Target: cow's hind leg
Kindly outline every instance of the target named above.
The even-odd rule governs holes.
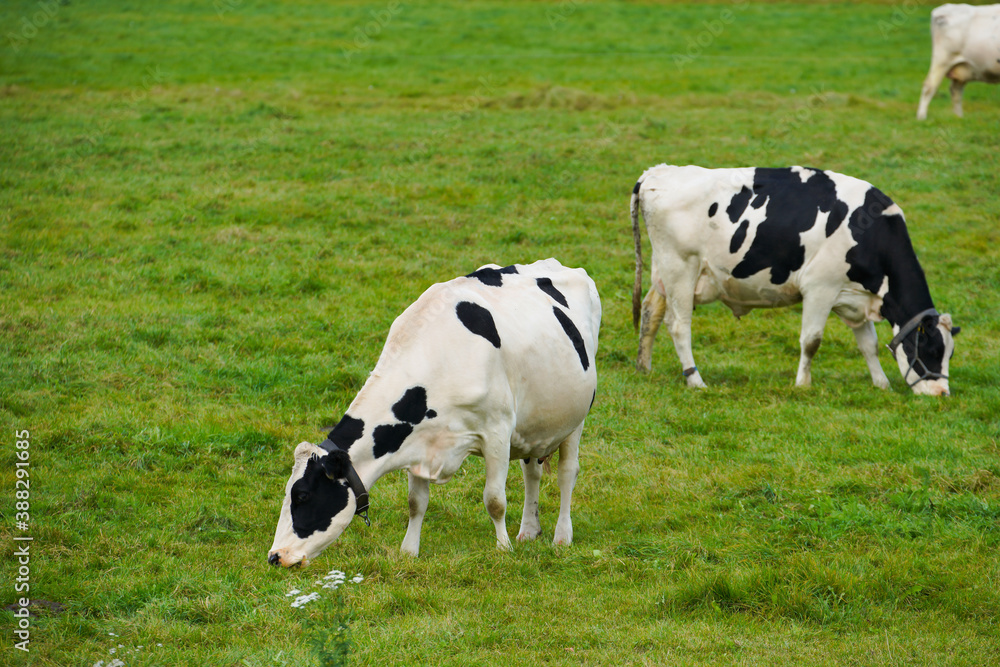
[[[828,295],[820,293],[811,293],[807,296],[804,295],[800,339],[801,356],[796,379],[796,386],[811,386],[811,360],[820,346],[825,325],[832,308],[836,295]]]
[[[543,467],[541,462],[537,459],[525,459],[520,462],[524,479],[524,504],[521,523],[517,540],[522,541],[535,539],[541,532],[539,517],[539,490]]]
[[[677,269],[670,272],[660,272],[664,284],[670,285],[670,296],[666,305],[665,322],[672,338],[676,352],[681,363],[682,372],[688,386],[702,388],[706,386],[695,365],[691,343],[692,334],[691,329],[694,306],[694,296],[700,270],[700,258],[685,260],[675,259]]]
[[[667,305],[665,297],[657,291],[655,287],[651,287],[642,303],[639,347],[637,359],[637,370],[647,372],[651,370],[652,349],[657,332],[663,320]]]
[[[950,85],[950,93],[952,102],[953,110],[956,116],[963,117],[963,92],[965,84],[965,81],[956,79],[952,79]]]
[[[401,547],[401,551],[415,556],[419,555],[420,536],[423,519],[428,505],[430,481],[426,479],[414,476],[412,473],[408,473],[408,489],[409,523]]]
[[[857,327],[851,327],[856,339],[859,348],[865,360],[874,385],[881,389],[889,389],[889,381],[878,360],[877,337],[873,321],[866,321]]]
[[[561,443],[559,449],[560,455],[557,471],[557,479],[560,492],[560,509],[553,540],[553,544],[568,545],[572,543],[573,533],[571,514],[572,495],[579,471],[579,445],[583,427],[582,422],[574,432]]]
[[[502,446],[498,443],[488,443],[484,449],[483,455],[485,464],[486,480],[483,497],[485,506],[495,528],[498,549],[511,551],[512,547],[507,531],[505,522],[506,506],[507,502],[505,488],[510,463],[509,458],[510,445],[509,436]]]

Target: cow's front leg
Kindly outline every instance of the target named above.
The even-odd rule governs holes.
[[[579,470],[579,444],[583,427],[583,422],[578,427],[559,447],[560,455],[557,472],[557,478],[560,491],[560,511],[553,539],[553,544],[568,545],[572,543],[573,533],[571,514],[572,495]]]
[[[917,119],[922,120],[926,119],[928,107],[946,73],[948,67],[936,64],[941,61],[943,57],[940,53],[932,53],[932,64],[924,83],[922,87],[921,95],[917,113]]]
[[[537,458],[533,459],[528,458],[521,461],[521,466],[524,479],[524,503],[521,523],[517,540],[521,541],[532,540],[540,535],[541,529],[539,518],[539,491],[543,465]]]
[[[509,454],[505,456],[494,453],[484,452],[486,479],[484,494],[484,503],[495,528],[498,549],[511,550],[512,546],[505,526],[506,500],[505,488],[509,465]],[[509,452],[509,440],[505,451]]]
[[[408,491],[409,523],[401,547],[402,552],[415,556],[419,555],[420,538],[422,523],[428,505],[430,480],[408,473]]]
[[[874,385],[881,389],[889,389],[889,381],[878,359],[877,338],[874,323],[869,320],[856,327],[851,327],[856,339],[859,348],[865,360]]]
[[[800,338],[801,355],[796,380],[796,386],[811,386],[811,362],[821,343],[823,333],[827,319],[830,313],[835,296],[811,294],[804,297]]]
[[[641,315],[639,348],[637,358],[637,370],[648,373],[651,369],[652,349],[657,332],[662,322],[667,306],[665,297],[657,291],[655,287],[651,287],[642,303]]]

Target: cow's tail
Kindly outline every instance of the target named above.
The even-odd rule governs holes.
[[[639,193],[642,182],[641,178],[636,184],[631,195],[630,208],[635,254],[635,273],[632,298],[633,327],[638,331],[640,316],[643,262],[642,257],[642,240],[639,225]]]

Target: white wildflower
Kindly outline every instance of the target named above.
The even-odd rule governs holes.
[[[315,592],[307,595],[302,595],[296,598],[291,604],[292,608],[297,608],[302,606],[310,602],[319,598],[319,594]]]
[[[300,594],[301,592],[298,588],[294,588],[286,594],[286,597],[291,597]]]
[[[361,573],[357,573],[353,579],[351,581],[356,584],[364,581],[364,577]]]

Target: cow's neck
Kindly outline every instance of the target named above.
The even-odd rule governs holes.
[[[883,304],[880,311],[882,316],[894,326],[899,327],[921,312],[934,307],[925,275],[914,253],[899,253],[887,266],[888,290],[883,297]]]

